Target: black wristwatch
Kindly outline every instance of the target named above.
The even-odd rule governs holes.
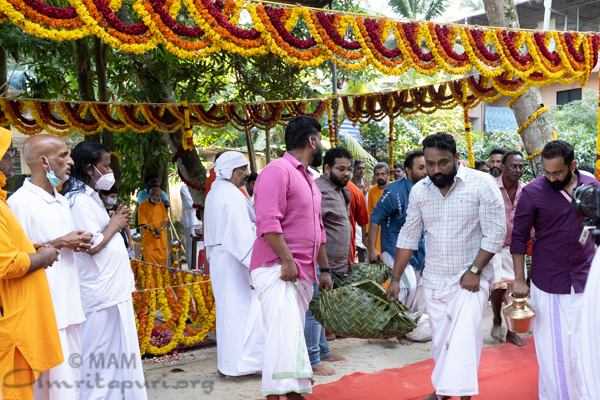
[[[476,275],[480,275],[482,271],[482,270],[477,267],[474,265],[472,265],[469,269],[470,272]]]
[[[320,268],[320,273],[330,273],[330,268]]]

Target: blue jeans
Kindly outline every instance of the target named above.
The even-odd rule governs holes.
[[[304,331],[305,339],[310,361],[312,369],[322,364],[320,359],[329,357],[332,353],[326,339],[325,329],[315,320],[310,309],[306,312],[305,321],[305,327]],[[315,283],[313,289],[313,298],[318,298],[318,284]]]

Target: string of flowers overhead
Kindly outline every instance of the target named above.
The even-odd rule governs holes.
[[[569,83],[578,80],[583,87],[598,59],[599,35],[594,33],[526,31],[437,24],[432,22],[405,21],[284,5],[274,6],[239,0],[133,0],[133,8],[141,21],[132,25],[120,20],[116,13],[122,5],[120,0],[69,0],[70,7],[56,7],[39,0],[0,0],[0,22],[10,21],[31,35],[59,41],[79,39],[93,34],[109,45],[124,52],[141,54],[161,45],[180,58],[198,59],[220,51],[226,51],[248,57],[272,53],[299,67],[315,67],[329,60],[348,70],[358,71],[370,66],[388,75],[399,75],[411,68],[421,74],[431,75],[443,71],[452,75],[462,75],[474,69],[487,78],[502,76],[507,83],[524,81],[527,85],[542,86],[555,82]],[[294,29],[301,21],[308,29],[307,37],[294,37]],[[191,27],[178,22],[177,17],[185,6]],[[250,15],[251,26],[239,26],[240,15],[244,11]],[[384,44],[390,38],[395,39],[396,47],[389,50]]]

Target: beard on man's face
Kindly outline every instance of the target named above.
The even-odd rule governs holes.
[[[502,174],[502,170],[499,167],[495,166],[490,169],[490,173],[493,177],[497,177],[501,175]]]
[[[378,179],[377,182],[378,185],[381,186],[385,185],[387,181],[383,179]]]
[[[432,176],[428,174],[433,184],[438,188],[442,189],[446,187],[454,181],[454,177],[456,176],[458,167],[456,163],[454,163],[453,170],[448,174],[437,173]]]
[[[332,172],[331,171],[329,178],[332,183],[338,187],[345,187],[347,184],[349,180],[349,177],[345,177],[339,178]]]
[[[310,165],[311,167],[316,168],[320,167],[322,163],[323,155],[323,149],[322,145],[318,140],[316,143],[316,147],[312,154],[313,158],[312,162]]]
[[[554,182],[550,181],[546,176],[546,179],[551,187],[556,190],[562,190],[571,180],[573,175],[570,169],[567,175],[564,180],[555,180]]]

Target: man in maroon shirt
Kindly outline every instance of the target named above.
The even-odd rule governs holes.
[[[557,140],[547,144],[542,151],[544,174],[523,188],[515,214],[511,243],[515,272],[514,297],[525,297],[531,293],[531,302],[537,311],[533,321],[533,331],[539,367],[539,398],[544,399],[583,399],[583,383],[579,360],[579,336],[583,303],[583,293],[595,251],[593,242],[578,219],[570,204],[573,193],[580,186],[589,184],[600,186],[595,179],[579,173],[572,146],[565,141]],[[532,226],[535,228],[531,272],[531,292],[525,283],[524,258]]]

